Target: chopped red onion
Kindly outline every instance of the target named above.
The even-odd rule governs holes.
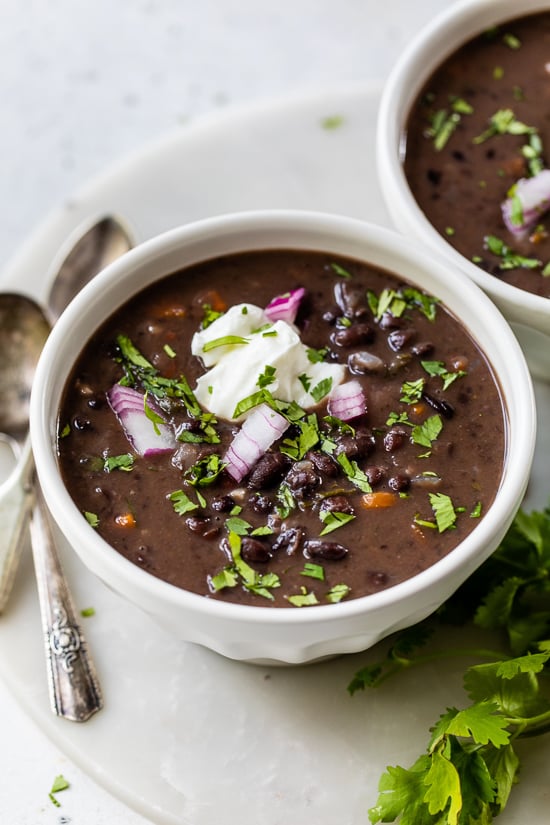
[[[300,303],[305,294],[306,290],[301,287],[286,293],[278,296],[272,299],[265,309],[265,314],[271,322],[279,320],[289,323],[293,323],[296,317]]]
[[[176,446],[176,440],[172,428],[166,423],[154,423],[147,416],[145,409],[145,404],[158,416],[166,420],[161,410],[155,402],[149,398],[145,401],[145,396],[136,390],[116,383],[106,394],[109,405],[115,414],[128,440],[139,455],[148,456],[172,451]]]
[[[353,380],[336,386],[329,395],[327,408],[330,415],[337,417],[344,421],[352,419],[365,413],[366,409],[366,400],[361,386],[358,381]]]
[[[530,178],[521,178],[515,185],[513,195],[503,202],[501,208],[504,222],[508,230],[516,237],[525,237],[536,225],[542,216],[550,207],[550,169],[544,169],[536,175]],[[519,221],[517,217],[516,198],[519,202],[520,208]]]
[[[226,470],[238,483],[246,476],[259,459],[276,440],[281,437],[289,425],[288,421],[281,415],[266,404],[261,404],[253,410],[245,420],[241,428],[235,436],[225,455],[223,460],[226,465]]]

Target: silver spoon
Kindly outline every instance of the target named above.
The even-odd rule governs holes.
[[[22,475],[25,491],[21,509],[4,564],[0,566],[0,608],[7,601],[24,541],[26,517],[31,512],[30,526],[32,547],[46,648],[49,687],[52,710],[59,716],[75,721],[84,721],[103,706],[94,667],[88,655],[84,638],[76,618],[76,613],[55,547],[43,497],[34,477],[34,465],[28,443],[28,404],[35,366],[50,329],[49,321],[38,304],[26,296],[9,293],[0,295],[0,426],[9,441],[17,445],[25,465]],[[110,261],[121,255],[133,245],[127,229],[114,217],[106,217],[79,234],[76,242],[70,241],[70,252],[63,255],[51,288],[48,305],[52,324],[78,291]]]

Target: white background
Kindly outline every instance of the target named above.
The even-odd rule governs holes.
[[[147,142],[206,113],[239,105],[349,86],[386,77],[402,48],[422,25],[448,4],[443,0],[173,0],[0,0],[0,262],[8,262],[47,214],[67,202],[83,183]],[[145,821],[92,782],[42,735],[0,682],[0,823],[8,825],[139,825]],[[68,778],[72,787],[59,797],[63,807],[56,809],[47,798],[52,780],[59,772]]]

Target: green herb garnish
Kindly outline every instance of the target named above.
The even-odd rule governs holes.
[[[300,594],[288,596],[287,599],[294,607],[303,607],[316,605],[320,604],[314,592],[308,592],[306,588],[302,586]]]
[[[55,795],[56,794],[63,791],[68,789],[70,786],[69,782],[61,775],[57,775],[52,783],[52,787],[49,793],[49,797],[51,801],[56,807],[60,807],[60,803],[57,799]]]
[[[226,335],[206,342],[203,346],[203,352],[208,352],[216,348],[227,346],[248,345],[250,340],[242,336],[234,335]]]
[[[301,572],[301,575],[319,580],[324,582],[325,576],[324,568],[320,565],[310,562],[305,562],[304,568]]]
[[[322,536],[326,535],[355,519],[355,515],[347,513],[332,511],[321,511],[320,518],[325,526],[319,535]]]
[[[168,495],[168,499],[172,502],[174,511],[181,516],[199,509],[199,504],[194,502],[181,490],[177,490]]]
[[[493,254],[501,258],[499,265],[500,269],[507,270],[519,268],[530,269],[534,269],[543,265],[540,260],[533,258],[528,258],[517,254],[511,250],[499,237],[492,235],[484,237],[486,248]]]
[[[99,520],[98,516],[94,513],[88,511],[84,511],[84,516],[89,524],[94,528],[97,528],[99,525]]]
[[[455,655],[475,656],[490,661],[467,668],[463,680],[470,703],[465,708],[449,707],[433,726],[426,751],[408,768],[388,767],[380,780],[378,800],[368,813],[371,824],[399,821],[403,825],[488,825],[505,809],[520,772],[520,753],[516,748],[518,741],[550,732],[550,695],[548,678],[550,670],[550,513],[548,509],[530,514],[520,511],[499,548],[433,616],[423,622],[395,636],[385,658],[358,671],[348,686],[350,693],[380,685],[388,678],[413,666]],[[428,642],[436,626],[459,617],[487,630],[498,630],[508,638],[509,652],[483,649],[430,650],[417,652]]]
[[[275,378],[276,368],[270,365],[266,365],[263,373],[259,374],[256,384],[261,388],[263,388],[274,382]]]
[[[117,469],[123,471],[128,472],[132,470],[134,466],[135,460],[133,455],[128,453],[115,456],[107,456],[104,460],[103,467],[105,471],[109,473]]]

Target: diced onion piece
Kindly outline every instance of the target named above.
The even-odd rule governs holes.
[[[301,287],[273,298],[264,310],[266,316],[272,322],[280,320],[284,321],[288,323],[293,323],[296,317],[300,303],[305,294],[306,290]]]
[[[176,440],[172,428],[166,423],[155,423],[148,418],[144,407],[145,403],[158,416],[165,420],[163,414],[155,403],[148,398],[146,403],[145,396],[136,390],[116,383],[106,394],[109,405],[115,414],[128,440],[137,453],[143,456],[148,456],[172,451],[176,446]]]
[[[515,185],[513,195],[503,202],[501,208],[504,222],[508,230],[517,237],[524,237],[534,228],[543,215],[550,207],[550,169],[544,169],[536,175],[530,178],[521,178]],[[516,198],[521,206],[519,220],[517,219]]]
[[[261,404],[253,410],[245,420],[241,428],[235,436],[225,455],[223,460],[226,465],[226,469],[233,479],[239,482],[246,476],[259,459],[276,440],[280,438],[290,424],[285,418],[266,404]]]
[[[353,380],[336,386],[330,393],[327,406],[329,414],[345,421],[355,418],[365,413],[366,409],[366,400],[361,386],[358,381]]]

